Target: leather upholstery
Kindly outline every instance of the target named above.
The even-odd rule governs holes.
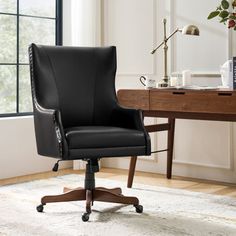
[[[64,159],[78,159],[104,157],[136,155],[150,155],[150,138],[144,128],[142,118],[142,113],[138,110],[122,108],[117,102],[115,87],[116,59],[116,47],[110,47],[98,48],[47,46],[43,46],[32,44],[29,49],[30,59],[31,81],[34,110],[35,129],[38,153],[42,155]]]
[[[81,126],[77,127],[72,127],[65,130],[65,133],[69,149],[90,148],[97,148],[116,147],[141,146],[145,146],[145,140],[144,133],[140,131],[125,128],[106,126]]]

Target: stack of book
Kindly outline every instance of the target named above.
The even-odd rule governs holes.
[[[232,60],[227,61],[228,63],[228,65],[225,64],[227,63],[225,63],[222,68],[223,68],[222,72],[224,73],[221,74],[222,78],[222,85],[225,86],[223,81],[224,77],[228,82],[226,82],[227,86],[231,89],[236,89],[236,57],[233,57]],[[225,65],[227,66],[224,67],[224,65]],[[225,74],[224,71],[224,69],[225,70]]]
[[[233,89],[236,89],[236,57],[233,57],[232,64],[232,70],[233,84]]]

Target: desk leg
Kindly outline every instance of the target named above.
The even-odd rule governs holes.
[[[132,156],[130,160],[130,164],[129,169],[128,178],[127,187],[130,188],[132,187],[133,180],[135,171],[136,164],[137,158],[137,156]]]
[[[173,154],[174,137],[175,125],[175,120],[174,118],[170,118],[169,117],[168,122],[170,126],[170,129],[168,131],[168,143],[167,160],[167,178],[170,179],[171,179],[172,175],[172,170]]]

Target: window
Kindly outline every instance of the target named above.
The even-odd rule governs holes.
[[[8,116],[28,114],[32,112],[32,106],[30,84],[29,64],[28,57],[28,46],[32,43],[49,45],[62,44],[62,0],[0,0],[0,116]]]

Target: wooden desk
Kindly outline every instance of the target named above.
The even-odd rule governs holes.
[[[173,89],[163,89],[141,90],[125,90],[118,90],[118,98],[119,102],[122,106],[134,108],[138,109],[142,109],[145,117],[161,117],[168,118],[168,123],[160,125],[146,126],[148,132],[153,132],[165,130],[168,130],[167,160],[167,178],[171,178],[172,172],[173,151],[175,119],[193,119],[204,120],[227,121],[236,121],[236,91],[228,90],[195,90]],[[137,157],[133,157],[131,158],[128,182],[128,187],[132,186],[133,179]]]

